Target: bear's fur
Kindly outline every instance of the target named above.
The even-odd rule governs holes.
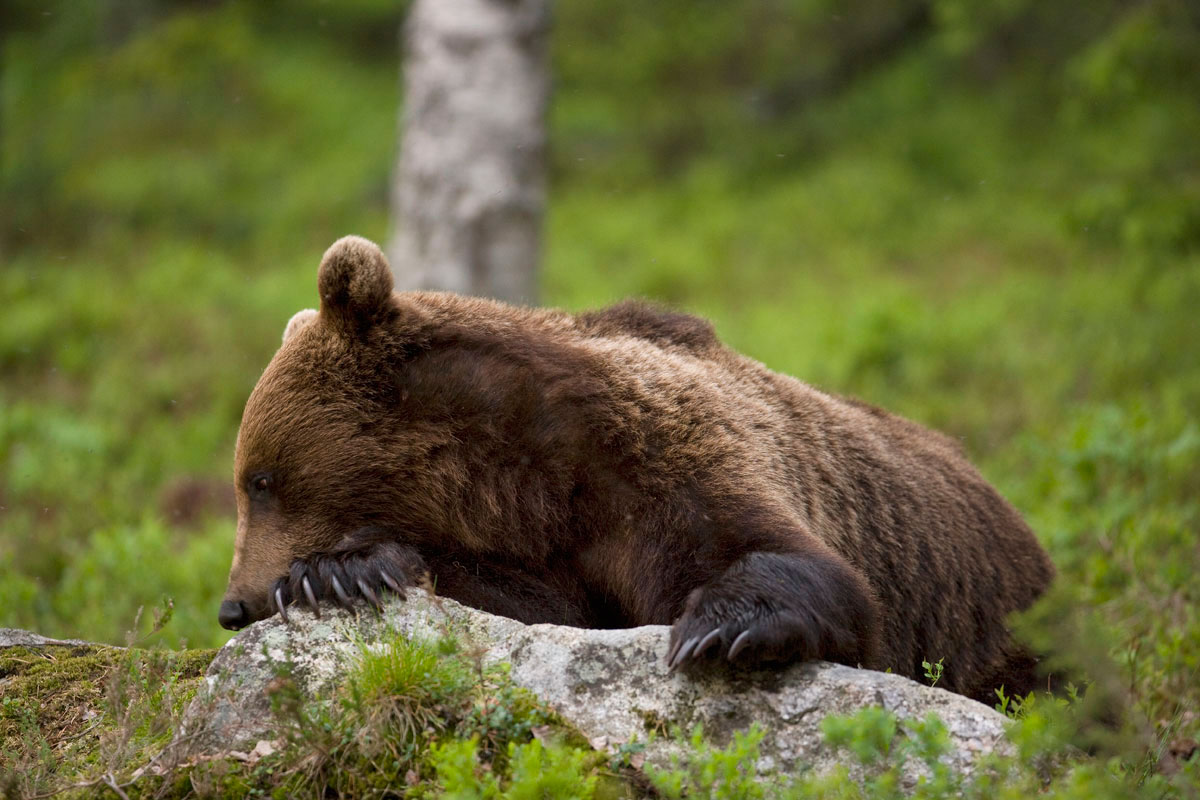
[[[579,316],[439,293],[393,293],[389,267],[374,243],[348,236],[329,248],[319,269],[320,312],[301,312],[288,323],[285,340],[248,400],[239,434],[235,469],[239,516],[234,561],[220,621],[233,629],[301,602],[369,600],[418,582],[428,572],[440,594],[519,620],[596,627],[674,624],[669,662],[675,667],[719,656],[748,663],[821,658],[921,677],[923,660],[945,659],[944,687],[986,700],[1002,682],[1012,693],[1031,689],[1033,660],[1011,640],[1004,618],[1038,598],[1054,574],[1048,558],[1018,514],[966,460],[955,441],[873,407],[820,391],[727,349],[704,320],[631,303]]]

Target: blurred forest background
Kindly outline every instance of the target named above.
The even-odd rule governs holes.
[[[730,345],[817,386],[860,397],[960,437],[974,460],[1032,522],[1062,572],[1051,607],[1084,617],[1089,658],[1111,660],[1119,687],[1152,724],[1161,759],[1197,740],[1200,687],[1200,7],[1191,0],[752,0],[571,0],[554,6],[550,187],[542,302],[579,310],[638,295],[711,317]],[[390,0],[222,2],[218,0],[5,0],[0,31],[0,625],[120,643],[141,608],[175,602],[165,645],[213,646],[229,637],[215,622],[234,542],[231,459],[242,407],[293,311],[316,304],[316,262],[332,240],[351,231],[385,242],[400,97],[399,33],[405,7]]]

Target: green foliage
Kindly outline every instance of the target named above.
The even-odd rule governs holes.
[[[847,716],[830,715],[820,725],[827,745],[854,757],[824,774],[764,775],[757,771],[763,732],[756,728],[736,736],[726,748],[714,747],[697,728],[689,738],[677,737],[686,750],[669,769],[646,768],[653,789],[665,798],[699,797],[726,800],[750,800],[757,798],[852,800],[898,800],[909,797],[943,800],[960,797],[1013,799],[1034,796],[1064,800],[1089,797],[1109,799],[1185,796],[1200,773],[1196,758],[1187,764],[1173,783],[1160,775],[1138,780],[1119,759],[1095,760],[1065,747],[1075,723],[1067,706],[1048,702],[1028,711],[1009,731],[1016,755],[994,754],[981,760],[971,776],[954,773],[944,759],[951,747],[947,726],[933,713],[920,720],[899,720],[891,712],[873,706]],[[907,765],[914,765],[915,785],[905,779]]]
[[[603,760],[510,681],[505,668],[480,666],[470,651],[462,651],[452,638],[428,641],[396,634],[377,646],[364,646],[336,696],[324,701],[300,696],[287,664],[282,664],[273,689],[272,704],[283,731],[282,747],[247,770],[223,763],[209,770],[204,780],[230,792],[323,797],[330,791],[346,797],[394,797],[395,787],[407,786],[413,796],[476,798],[592,797]],[[534,731],[550,740],[547,745],[534,737]]]
[[[689,739],[679,738],[681,744],[686,744],[685,756],[673,756],[671,769],[660,769],[648,764],[644,770],[654,790],[664,798],[702,798],[708,800],[752,800],[776,795],[768,794],[758,772],[759,749],[764,733],[759,727],[755,726],[748,731],[735,733],[733,741],[725,748],[715,747],[704,737],[702,727],[696,726]]]
[[[833,748],[850,750],[865,771],[860,785],[843,765],[827,775],[802,774],[798,776],[760,774],[758,767],[763,731],[756,726],[744,733],[735,733],[733,741],[725,748],[716,747],[706,740],[698,726],[686,742],[685,755],[674,758],[670,769],[645,768],[654,790],[666,798],[710,798],[714,800],[756,800],[760,798],[867,798],[885,800],[910,796],[902,787],[901,771],[909,757],[917,757],[927,770],[917,787],[915,797],[944,798],[960,796],[962,781],[940,760],[949,748],[949,735],[943,723],[935,716],[901,725],[892,713],[873,706],[848,717],[826,716],[821,726],[826,743]]]
[[[827,743],[832,747],[850,750],[866,770],[861,791],[849,778],[845,770],[837,771],[827,778],[809,777],[806,793],[818,796],[864,796],[870,798],[895,798],[909,796],[902,788],[901,770],[910,759],[918,759],[924,770],[912,795],[918,797],[958,797],[963,793],[963,782],[941,759],[950,749],[949,734],[943,722],[932,712],[924,720],[910,720],[900,724],[892,713],[880,708],[867,708],[847,717],[831,716],[823,719],[821,727]]]
[[[893,741],[898,731],[897,722],[893,714],[881,708],[867,708],[850,718],[828,717],[822,723],[822,731],[829,743],[836,747],[847,747],[853,751],[861,763],[870,764],[888,755]]]
[[[7,797],[28,797],[73,786],[94,787],[141,766],[156,756],[174,733],[183,710],[197,688],[215,652],[210,650],[175,651],[54,645],[39,648],[9,647],[0,652],[0,674],[4,681],[4,695],[0,705],[0,791]],[[155,624],[155,629],[168,620],[164,613]]]
[[[457,642],[449,638],[432,643],[416,639],[405,639],[397,637],[374,649],[364,644],[351,684],[358,703],[371,704],[393,697],[416,703],[430,702],[463,691],[472,681],[467,665],[459,658],[448,658],[458,652]]]
[[[881,405],[957,436],[985,473],[1026,515],[1060,568],[1054,592],[1018,625],[1064,685],[1087,686],[1061,707],[1040,697],[997,699],[1020,723],[1023,759],[1043,763],[1072,741],[1098,756],[1054,778],[1060,797],[1138,793],[1186,797],[1195,785],[1200,737],[1200,588],[1200,427],[1200,316],[1200,18],[1187,0],[1079,4],[1025,0],[730,4],[585,0],[555,5],[552,185],[544,276],[545,300],[575,310],[638,294],[711,316],[724,340],[774,368]],[[383,240],[399,90],[394,46],[404,4],[375,0],[329,3],[18,2],[7,4],[0,60],[0,524],[0,623],[118,643],[135,611],[174,597],[175,619],[156,641],[215,647],[227,638],[214,622],[232,547],[229,466],[242,405],[294,310],[315,304],[315,260],[333,238],[354,231]],[[454,737],[478,736],[478,763],[506,764],[532,718],[501,680],[454,722]],[[439,688],[414,706],[379,705],[387,725],[425,725]],[[1000,771],[978,796],[1016,797],[1041,785]],[[857,796],[841,783],[827,796]]]
[[[536,739],[524,744],[510,743],[508,747],[508,762],[512,775],[506,782],[479,764],[478,741],[474,738],[464,741],[451,741],[432,747],[430,760],[435,772],[438,790],[435,796],[447,800],[537,800],[543,798],[560,798],[564,800],[582,800],[593,797],[598,777],[588,774],[589,754],[582,750],[559,744],[544,745]]]

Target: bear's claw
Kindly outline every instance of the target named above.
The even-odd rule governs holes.
[[[820,658],[849,664],[870,663],[873,607],[868,596],[856,589],[854,582],[838,564],[810,555],[775,553],[753,553],[736,562],[715,580],[692,591],[672,628],[667,664],[671,671],[710,654],[739,662],[784,662]]]
[[[769,611],[764,615],[767,619],[756,618],[753,614],[739,614],[726,623],[714,625],[713,615],[701,610],[696,616],[685,614],[673,627],[671,637],[673,643],[667,659],[669,670],[674,671],[689,661],[700,661],[709,651],[732,662],[737,661],[744,652],[753,651],[758,658],[753,660],[780,660],[777,651],[782,649],[792,653],[798,652],[801,658],[816,657],[808,629],[810,624],[794,618],[792,614]]]
[[[302,588],[306,599],[311,609],[317,618],[320,618],[320,614],[319,607],[308,576],[306,574],[302,580]]]
[[[338,600],[343,606],[348,607],[352,605],[351,599],[347,593],[336,575],[331,577],[331,583]]]
[[[289,622],[286,608],[294,602],[304,602],[320,618],[319,601],[333,601],[346,608],[352,607],[356,601],[363,600],[377,610],[383,610],[382,592],[389,592],[405,600],[404,586],[421,584],[427,573],[422,559],[414,550],[397,542],[392,538],[366,531],[349,538],[341,548],[294,561],[288,574],[276,580],[270,592],[272,604],[285,623]]]
[[[385,570],[381,570],[380,575],[382,579],[389,589],[402,600],[407,600],[406,594],[398,582]]]
[[[282,591],[282,586],[276,585],[273,595],[277,606],[278,612],[286,625],[289,622],[285,608],[286,604],[283,602]]]
[[[728,660],[733,661],[748,643],[752,628],[741,632],[729,647]]]
[[[381,601],[372,589],[360,578],[357,581],[357,585],[362,595],[367,599],[370,604],[378,610],[382,611],[383,607]]]
[[[715,642],[719,640],[720,628],[719,626],[708,633],[699,643],[696,647],[693,656],[700,657]]]

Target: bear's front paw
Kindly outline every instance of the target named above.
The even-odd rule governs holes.
[[[767,553],[753,553],[739,560],[715,580],[691,592],[682,614],[673,625],[666,663],[673,670],[689,661],[714,656],[745,663],[787,662],[820,658],[852,665],[870,662],[875,636],[875,608],[864,581],[843,562],[819,556]]]
[[[365,600],[377,609],[383,609],[379,595],[389,591],[406,600],[404,588],[428,583],[426,567],[419,554],[411,548],[392,541],[381,541],[354,548],[340,549],[293,561],[289,574],[277,579],[271,590],[271,601],[284,621],[288,622],[286,608],[294,602],[304,601],[320,618],[319,602],[333,601],[344,607],[351,607],[356,601]]]

